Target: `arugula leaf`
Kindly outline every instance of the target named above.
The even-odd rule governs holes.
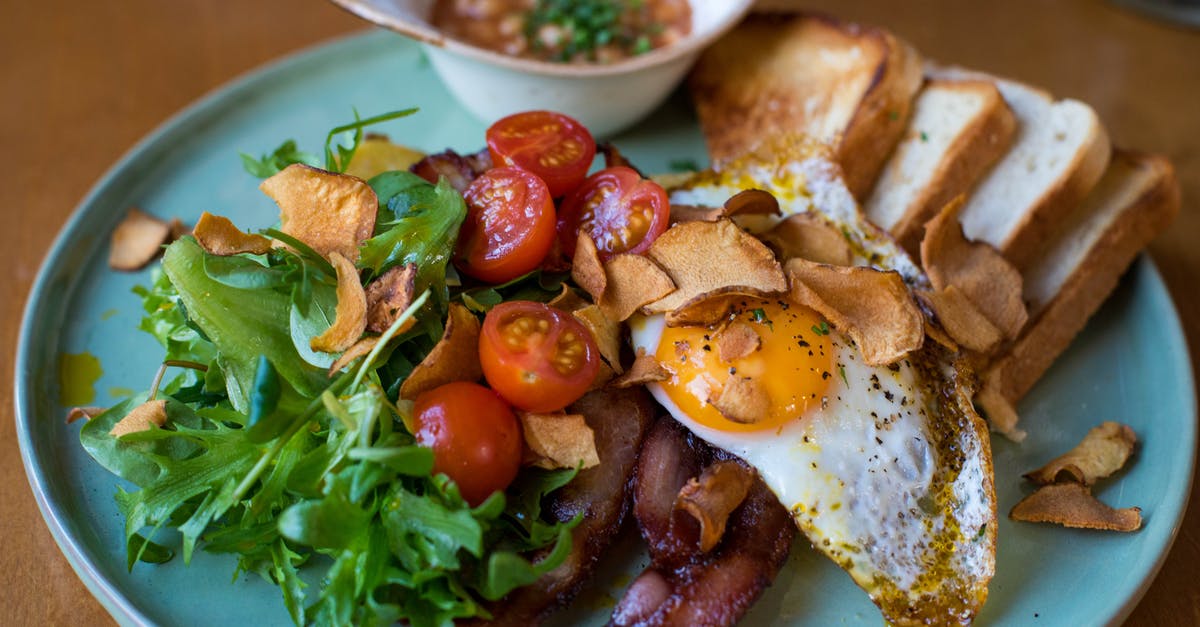
[[[354,111],[355,122],[336,127],[330,130],[327,136],[325,144],[325,169],[335,172],[344,172],[350,163],[363,137],[363,128],[383,122],[409,116],[418,111],[415,107],[403,110],[394,111],[378,115],[365,119],[360,119],[357,110]],[[344,146],[340,143],[334,144],[335,139],[339,134],[354,130],[352,142],[349,146]],[[332,146],[336,146],[337,152],[336,159],[333,151]]]
[[[299,150],[295,141],[289,139],[283,143],[272,152],[257,159],[246,153],[239,153],[245,170],[255,177],[265,179],[277,173],[291,164],[298,163],[320,168],[320,162],[318,157],[309,153]]]
[[[142,307],[146,314],[141,320],[139,328],[153,336],[167,350],[163,360],[183,360],[206,363],[212,360],[215,355],[215,350],[211,343],[193,328],[189,326],[183,309],[179,306],[179,294],[167,275],[161,269],[155,268],[152,274],[152,283],[149,287],[135,286],[132,291],[142,297]]]
[[[259,357],[266,356],[277,369],[281,377],[303,396],[310,398],[326,386],[325,372],[306,363],[298,354],[288,331],[290,297],[270,289],[240,289],[227,286],[212,280],[204,271],[204,260],[207,255],[193,238],[185,237],[168,246],[162,261],[164,270],[178,291],[181,301],[186,305],[188,318],[208,336],[219,353],[218,362],[225,376],[226,388],[233,406],[241,412],[248,411],[250,394]]]
[[[169,548],[146,539],[141,535],[136,533],[127,538],[127,567],[131,572],[136,561],[157,564],[168,562],[174,557],[174,551]]]

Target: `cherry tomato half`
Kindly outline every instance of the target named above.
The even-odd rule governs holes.
[[[521,459],[523,439],[514,412],[494,391],[473,382],[452,382],[422,393],[414,402],[414,435],[418,444],[434,449],[434,473],[444,473],[455,481],[464,499],[472,506],[480,504],[495,491],[505,489],[517,475]]]
[[[584,179],[595,155],[596,147],[590,132],[580,123],[565,115],[549,111],[529,111],[508,116],[494,123],[486,132],[486,141],[495,166],[513,166],[532,172],[544,180],[554,198],[562,197],[577,187]]]
[[[666,230],[669,220],[669,202],[665,190],[655,182],[642,178],[634,169],[618,166],[599,171],[590,176],[563,202],[558,215],[558,231],[563,251],[573,257],[579,232],[587,232],[595,242],[602,261],[619,253],[642,253]]]
[[[461,228],[456,248],[456,266],[466,274],[489,283],[502,283],[520,276],[537,268],[554,243],[555,231],[555,208],[545,185],[536,175],[516,168],[494,168],[477,177],[464,193],[468,214]]]
[[[581,397],[591,385],[599,369],[599,352],[589,331],[570,314],[541,303],[526,301],[509,301],[496,306],[486,316],[482,326],[479,348],[484,375],[491,387],[513,406],[530,412],[548,412],[560,409]]]

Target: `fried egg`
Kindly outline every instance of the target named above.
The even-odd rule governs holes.
[[[884,367],[867,367],[854,343],[810,309],[781,298],[765,301],[745,300],[715,327],[667,327],[662,316],[635,317],[630,325],[634,350],[654,355],[671,377],[646,387],[676,420],[711,444],[739,456],[756,469],[815,548],[843,567],[893,624],[968,624],[985,600],[994,568],[996,513],[990,448],[985,424],[972,408],[969,372],[933,341],[899,362]],[[819,153],[779,165],[751,163],[705,175],[671,197],[673,201],[716,206],[740,189],[754,187],[775,193],[785,214],[817,210],[841,229],[855,247],[857,264],[898,270],[910,285],[926,285],[924,274],[890,239],[865,221],[833,165]],[[712,402],[735,377],[752,378],[769,399],[764,418],[751,424],[727,418]],[[714,339],[722,326],[743,322],[759,337],[758,350],[724,361]]]

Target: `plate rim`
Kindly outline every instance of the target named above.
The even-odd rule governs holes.
[[[49,261],[63,257],[87,218],[96,211],[89,211],[104,194],[117,187],[125,173],[150,158],[151,149],[205,119],[237,105],[238,97],[262,88],[262,83],[282,78],[328,56],[338,56],[361,47],[371,47],[402,38],[378,29],[365,29],[311,44],[248,70],[210,90],[154,127],[134,144],[100,176],[74,208],[42,258],[37,274],[26,296],[17,340],[13,379],[14,422],[23,468],[41,515],[57,545],[87,589],[119,624],[154,625],[153,621],[108,580],[63,525],[61,507],[51,502],[42,474],[46,471],[42,462],[35,458],[31,427],[34,410],[30,398],[32,390],[25,389],[32,376],[30,365],[35,332],[44,326],[41,315],[47,308],[46,296],[55,271]],[[1132,613],[1160,573],[1181,528],[1194,486],[1197,457],[1197,404],[1196,381],[1186,341],[1174,354],[1173,370],[1184,385],[1180,397],[1190,409],[1192,444],[1186,470],[1186,489],[1162,550],[1137,588],[1105,621],[1110,625],[1118,625]],[[1178,309],[1156,264],[1146,251],[1137,256],[1124,276],[1139,272],[1139,278],[1148,280],[1166,315],[1158,321],[1166,335],[1186,339]]]

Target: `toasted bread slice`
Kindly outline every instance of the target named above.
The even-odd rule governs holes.
[[[889,231],[910,254],[917,255],[924,225],[954,198],[971,190],[979,179],[1008,151],[1016,131],[1016,119],[995,85],[991,81],[969,80],[930,80],[917,96],[911,118],[905,135],[885,165],[864,207],[868,217],[881,227]]]
[[[810,15],[754,14],[705,52],[691,76],[690,85],[712,160],[720,161],[750,152],[764,137],[805,134],[831,145],[844,171],[849,188],[859,200],[866,197],[888,155],[902,136],[914,97],[923,82],[920,56],[911,46],[883,30]]]
[[[958,68],[929,65],[926,72],[933,78],[993,80],[1017,118],[1018,131],[1011,149],[980,182],[968,199],[961,215],[964,231],[969,239],[986,241],[996,247],[1018,268],[1025,269],[1059,232],[1066,217],[1090,191],[1105,171],[1111,152],[1108,136],[1094,111],[1086,104],[1068,99],[1057,101],[1045,91],[1013,81]]]
[[[1117,285],[1120,276],[1144,247],[1173,220],[1180,207],[1180,188],[1171,162],[1164,157],[1117,149],[1100,183],[1066,220],[1065,230],[1045,247],[1024,273],[1025,298],[1029,304],[1031,319],[1021,337],[986,368],[979,400],[991,418],[1010,411],[998,403],[1014,404],[1023,397],[1062,352]]]

